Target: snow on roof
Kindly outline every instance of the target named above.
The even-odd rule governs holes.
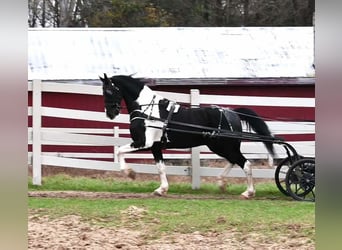
[[[28,29],[28,80],[36,79],[51,80],[74,79],[98,79],[98,75],[131,74],[141,77],[158,78],[201,78],[224,77],[230,78],[249,77],[314,77],[314,38],[313,27],[242,27],[192,28],[169,27],[171,28],[36,28]]]

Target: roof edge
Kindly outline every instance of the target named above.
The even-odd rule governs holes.
[[[265,85],[270,86],[274,85],[278,86],[280,85],[284,86],[297,85],[315,85],[315,77],[269,77],[271,78],[265,77],[267,78],[147,78],[148,85],[153,86],[161,86],[184,85],[216,85],[239,86],[260,86]]]

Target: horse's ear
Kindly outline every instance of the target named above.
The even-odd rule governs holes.
[[[106,74],[107,73],[104,73],[104,77],[103,79],[100,75],[99,77],[104,84],[107,85],[109,82],[109,80]]]

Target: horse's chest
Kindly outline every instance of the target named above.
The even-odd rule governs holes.
[[[139,119],[139,118],[131,121],[130,126],[130,131],[131,137],[133,141],[133,147],[138,148],[146,146],[146,142],[159,141],[162,135],[162,132],[163,124],[161,121],[146,119]]]

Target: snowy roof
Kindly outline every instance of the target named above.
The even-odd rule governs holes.
[[[312,27],[228,27],[206,28],[189,28],[171,27],[169,28],[54,28],[48,29],[36,28],[28,30],[28,79],[58,80],[65,79],[96,79],[105,72],[109,75],[120,74],[134,74],[139,77],[160,78],[206,78],[219,77],[230,78],[263,77],[314,77],[314,35]]]

